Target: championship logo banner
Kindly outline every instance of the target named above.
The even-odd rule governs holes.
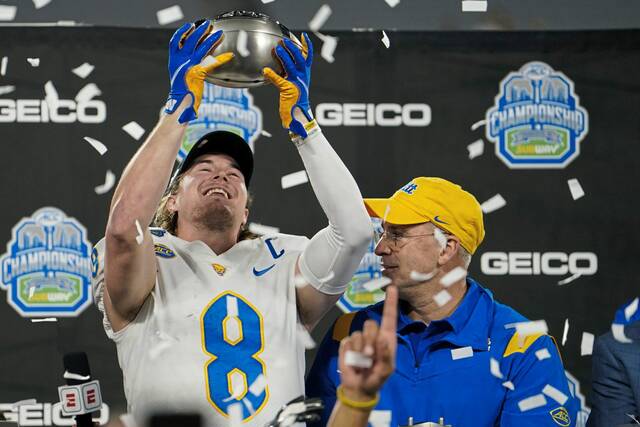
[[[205,84],[202,101],[198,111],[198,118],[190,122],[178,154],[178,160],[182,161],[198,139],[205,134],[217,130],[226,130],[242,136],[254,151],[254,143],[261,133],[262,129],[262,114],[260,109],[254,105],[253,98],[248,89],[228,88],[218,86],[211,84]]]
[[[580,154],[580,143],[588,133],[588,113],[579,103],[579,97],[575,94],[573,80],[542,62],[530,62],[521,67],[520,71],[511,73],[500,83],[500,92],[495,99],[495,105],[486,112],[486,137],[495,144],[496,155],[510,168],[530,169],[541,168],[564,168]]]
[[[40,317],[44,316],[65,317],[76,316],[91,304],[90,289],[91,268],[90,251],[91,245],[87,238],[87,232],[84,226],[74,219],[66,216],[64,212],[54,207],[46,207],[38,210],[31,217],[23,218],[12,230],[12,239],[7,245],[7,251],[0,259],[2,270],[1,288],[7,290],[7,302],[23,317]]]

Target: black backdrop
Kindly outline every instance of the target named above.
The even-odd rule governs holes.
[[[415,176],[441,176],[460,184],[483,202],[500,192],[508,205],[485,216],[487,235],[470,266],[471,274],[494,292],[497,298],[532,319],[546,319],[551,334],[561,340],[565,318],[571,323],[566,344],[561,347],[566,367],[581,383],[581,394],[589,391],[591,357],[579,355],[582,332],[600,334],[608,330],[616,307],[638,294],[634,257],[640,231],[636,217],[638,185],[640,86],[640,31],[597,32],[447,33],[388,33],[392,45],[387,50],[380,41],[381,33],[335,33],[339,40],[333,64],[317,56],[312,74],[312,103],[429,104],[433,118],[428,126],[322,126],[325,133],[356,179],[364,196],[387,196]],[[0,77],[0,86],[15,85],[15,91],[0,95],[2,99],[45,99],[44,83],[52,81],[60,98],[71,99],[88,83],[95,83],[102,93],[94,98],[105,102],[108,116],[102,124],[0,122],[0,168],[3,184],[0,188],[0,239],[3,245],[12,239],[11,227],[43,206],[55,206],[87,227],[90,242],[95,242],[103,235],[111,193],[96,195],[94,187],[104,182],[107,168],[118,176],[143,139],[136,141],[120,129],[133,120],[150,132],[167,93],[166,46],[172,31],[104,28],[0,28],[0,57],[7,56],[6,75]],[[492,108],[501,80],[530,61],[542,61],[573,80],[580,105],[589,112],[589,130],[574,161],[561,169],[510,169],[495,155],[493,144],[485,139],[484,127],[469,129]],[[0,306],[0,403],[36,397],[40,402],[57,402],[56,386],[62,383],[62,353],[76,348],[88,351],[94,375],[101,380],[104,399],[119,412],[124,408],[121,377],[113,344],[105,337],[97,310],[92,306],[76,317],[61,318],[55,323],[30,323],[4,301],[4,292]],[[256,167],[251,189],[256,197],[250,220],[278,227],[284,232],[311,236],[327,222],[308,184],[281,190],[280,176],[302,169],[302,163],[280,126],[275,88],[263,87],[249,91],[262,114],[262,128],[274,136],[259,136],[254,145]],[[482,275],[479,260],[484,252],[593,252],[598,256],[598,272],[561,286],[556,283],[569,275]],[[566,185],[569,178],[578,178],[586,194],[574,202]],[[484,137],[484,154],[472,160],[468,158],[467,145]],[[102,157],[83,139],[84,135],[103,141],[109,151]],[[85,61],[96,67],[85,80],[70,72]],[[339,312],[337,307],[313,334],[318,339]],[[40,57],[40,66],[32,67],[25,59]],[[314,37],[318,54],[321,42]]]

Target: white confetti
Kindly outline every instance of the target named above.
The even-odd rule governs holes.
[[[584,191],[582,187],[577,179],[573,178],[568,180],[567,183],[572,196],[573,200],[577,200],[585,195]]]
[[[88,101],[97,96],[100,96],[102,92],[95,83],[89,83],[82,88],[77,94],[75,98],[76,102],[84,102]]]
[[[635,416],[632,414],[627,413],[624,415],[626,415],[632,419],[633,421],[639,425],[640,425],[640,420]]]
[[[440,282],[444,287],[448,287],[461,280],[466,277],[467,271],[463,268],[458,266],[446,274],[441,278]]]
[[[276,0],[261,0],[263,4],[268,4],[273,2]]]
[[[560,285],[564,285],[570,283],[575,280],[582,276],[580,272],[578,272],[574,274],[573,275],[559,281],[558,282],[557,284]]]
[[[28,300],[31,300],[33,298],[36,288],[35,286],[31,286],[29,287]]]
[[[487,214],[495,211],[505,206],[506,202],[504,198],[499,194],[495,195],[481,204],[481,208],[483,213]]]
[[[388,49],[390,46],[390,41],[385,31],[383,29],[382,34],[382,38],[381,40],[384,46]]]
[[[266,378],[263,374],[259,374],[258,376],[250,386],[249,388],[249,392],[253,394],[255,396],[259,396],[263,393],[266,388],[267,384]]]
[[[335,59],[333,55],[337,47],[338,39],[337,37],[326,35],[316,32],[316,36],[323,42],[320,53],[322,58],[329,63],[334,63]]]
[[[487,12],[487,0],[462,0],[462,12]]]
[[[390,205],[391,204],[387,204],[385,208],[385,212],[384,213],[382,222],[385,223],[391,208]]]
[[[33,398],[29,399],[26,399],[15,402],[11,405],[12,411],[16,411],[21,407],[19,406],[24,406],[37,404],[37,400]]]
[[[7,56],[3,56],[0,62],[0,74],[1,76],[5,76],[8,63],[8,58]]]
[[[536,356],[540,362],[541,361],[550,358],[551,358],[551,356],[547,348],[543,348],[535,352]]]
[[[365,282],[362,286],[363,288],[369,292],[374,292],[379,289],[381,289],[390,284],[393,281],[389,278],[384,276]]]
[[[51,317],[47,318],[31,319],[32,324],[33,323],[50,322],[57,322],[57,318]]]
[[[564,346],[567,340],[569,328],[569,318],[565,319],[563,335],[562,340],[562,345]]]
[[[633,301],[633,302],[628,305],[624,310],[625,318],[628,322],[634,314],[635,314],[638,309],[640,302],[640,297],[636,297]]]
[[[15,90],[15,86],[11,85],[7,85],[3,86],[0,86],[0,95],[4,95],[12,92]]]
[[[487,120],[483,119],[476,122],[471,126],[471,130],[474,131],[480,127],[486,125],[486,121]]]
[[[27,62],[33,67],[39,67],[40,63],[40,58],[27,58]]]
[[[542,394],[538,394],[533,396],[526,398],[518,402],[518,405],[522,413],[523,412],[540,407],[545,406],[547,403],[545,396]]]
[[[33,2],[36,10],[44,7],[50,3],[51,3],[52,0],[33,0]]]
[[[551,398],[557,402],[561,405],[564,405],[568,399],[568,396],[564,394],[564,393],[549,384],[545,385],[545,386],[542,391],[546,396]]]
[[[285,175],[281,177],[281,185],[282,189],[285,189],[300,185],[308,182],[308,178],[307,174],[305,170],[300,171]]]
[[[261,130],[261,135],[266,137],[271,138],[272,136],[272,134],[265,130]]]
[[[442,290],[435,295],[433,299],[439,307],[441,307],[447,304],[452,298],[451,294],[446,290]]]
[[[452,360],[457,360],[472,357],[474,355],[472,347],[468,346],[466,347],[465,347],[453,349],[451,351]]]
[[[73,69],[72,68],[72,72],[82,79],[85,79],[93,71],[95,67],[88,63],[86,62]]]
[[[181,8],[178,4],[170,7],[163,9],[157,11],[156,14],[159,25],[164,25],[178,21],[184,18],[184,16]]]
[[[106,193],[109,192],[114,185],[115,183],[115,177],[114,173],[110,170],[107,170],[104,183],[100,185],[95,187],[94,190],[97,195],[101,195]]]
[[[399,4],[400,2],[400,0],[385,0],[386,3],[392,8]]]
[[[594,335],[592,334],[587,332],[583,332],[582,336],[581,347],[581,356],[590,355],[592,354],[593,350],[594,339]]]
[[[227,407],[227,412],[229,416],[229,427],[241,427],[243,422],[243,408],[241,403],[233,403]]]
[[[17,8],[16,6],[8,5],[0,5],[0,21],[11,21],[15,19],[16,11],[17,13]]]
[[[136,218],[135,222],[136,230],[137,230],[136,241],[138,245],[142,244],[142,243],[144,240],[144,235],[140,224],[138,220]]]
[[[308,350],[316,347],[316,343],[312,338],[307,329],[301,324],[297,324],[297,336],[298,340],[302,342],[304,348]]]
[[[519,345],[521,348],[524,344],[525,339],[529,336],[548,333],[548,328],[547,324],[545,320],[536,320],[538,321],[521,322],[515,323],[516,332],[519,334]]]
[[[100,155],[102,155],[108,151],[107,147],[101,142],[96,139],[86,136],[82,138],[91,145]]]
[[[500,370],[500,365],[498,361],[495,358],[491,357],[490,360],[490,371],[493,376],[498,378],[501,379],[504,377]]]
[[[90,375],[84,376],[76,373],[65,371],[62,378],[67,379],[71,379],[81,381],[88,381],[92,378],[91,377]]]
[[[410,274],[410,279],[418,282],[422,282],[427,281],[431,279],[436,275],[439,270],[439,269],[435,268],[432,272],[428,273],[422,273],[415,271],[411,271]]]
[[[45,94],[45,100],[50,107],[51,110],[55,107],[59,100],[58,94],[56,89],[52,82],[53,81],[47,81],[44,86]]]
[[[136,141],[140,139],[145,132],[145,129],[140,126],[137,122],[133,121],[131,121],[123,126],[121,129],[127,133],[134,139],[136,140]]]
[[[484,143],[483,139],[478,139],[472,143],[467,146],[467,149],[469,153],[469,159],[473,159],[482,155],[484,151]]]
[[[246,31],[242,30],[241,29],[238,33],[236,47],[237,52],[243,57],[247,57],[250,55],[250,51],[248,49],[248,36]]]
[[[248,230],[252,233],[259,235],[265,235],[278,234],[280,230],[276,227],[275,227],[252,222],[248,224]]]
[[[611,327],[612,334],[615,340],[621,343],[625,343],[626,344],[634,342],[626,336],[625,331],[625,325],[621,324],[612,324]]]
[[[309,29],[314,32],[319,31],[322,26],[323,26],[330,16],[332,12],[330,6],[324,3],[318,10],[314,16],[308,24]]]
[[[360,368],[369,368],[372,366],[373,362],[372,358],[363,354],[362,353],[350,350],[345,351],[345,356],[344,363],[348,366],[352,366]]]
[[[512,382],[511,381],[507,381],[502,383],[503,386],[513,391],[515,388]]]

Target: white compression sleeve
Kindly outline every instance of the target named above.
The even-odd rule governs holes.
[[[316,124],[308,133],[307,139],[293,138],[305,166],[311,184],[317,198],[329,221],[329,225],[320,231],[312,238],[299,259],[299,267],[305,279],[317,290],[326,294],[339,294],[344,292],[366,251],[373,233],[370,217],[367,213],[358,187],[352,175],[324,136]]]

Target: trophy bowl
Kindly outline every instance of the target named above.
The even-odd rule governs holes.
[[[263,67],[270,67],[280,75],[284,75],[284,71],[273,50],[282,39],[289,39],[302,49],[302,44],[289,29],[267,15],[255,12],[237,10],[218,15],[212,20],[213,26],[213,31],[222,30],[224,35],[223,40],[213,53],[204,58],[203,62],[204,66],[212,62],[215,55],[225,52],[232,52],[236,55],[233,59],[205,77],[206,81],[219,86],[235,88],[244,88],[260,86],[267,82],[262,73]],[[244,41],[238,39],[247,37]]]

